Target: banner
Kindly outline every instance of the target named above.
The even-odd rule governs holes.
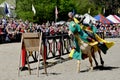
[[[7,4],[5,2],[4,5],[4,10],[5,14],[8,14],[9,13]]]
[[[35,8],[32,3],[32,10],[35,16],[36,12]]]
[[[88,8],[88,12],[90,15],[91,9],[91,8]]]
[[[58,19],[58,10],[56,5],[55,8],[55,19]]]

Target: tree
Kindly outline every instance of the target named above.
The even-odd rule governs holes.
[[[30,14],[32,14],[31,9],[31,4],[32,6],[31,1],[32,0],[17,0],[17,4],[16,8],[17,18],[22,18],[23,20],[30,19],[28,20],[32,21],[33,15]],[[29,4],[28,5],[28,3],[29,3]]]
[[[92,0],[74,0],[75,8],[77,9],[77,13],[82,14],[88,13],[89,8],[90,10],[90,15],[95,15],[101,13],[101,8],[95,4],[96,3]],[[95,0],[95,1],[96,1],[97,0]]]
[[[16,11],[18,15],[18,18],[21,18],[25,20],[26,19],[28,19],[34,22],[38,22],[39,23],[48,21],[46,20],[53,21],[54,21],[55,17],[55,6],[57,6],[59,11],[59,20],[67,20],[68,16],[67,18],[67,14],[70,10],[71,12],[74,6],[71,1],[73,0],[31,0],[33,1],[29,0],[17,0],[17,9]],[[35,7],[36,11],[36,15],[33,14],[31,8],[32,3]]]
[[[120,7],[119,5],[120,1],[118,0],[16,0],[17,2],[17,6],[16,10],[17,16],[18,18],[22,18],[24,20],[28,19],[28,20],[39,23],[45,22],[49,20],[50,21],[54,21],[55,19],[55,6],[57,6],[58,10],[58,21],[63,20],[67,20],[68,18],[68,12],[73,11],[73,9],[76,13],[83,14],[84,14],[88,12],[88,9],[90,9],[90,15],[94,16],[98,14],[104,14],[103,11],[104,7],[106,11],[105,10],[105,15],[113,14],[117,14],[117,11]],[[33,4],[36,10],[36,14],[34,16],[34,13],[32,11],[32,4]]]

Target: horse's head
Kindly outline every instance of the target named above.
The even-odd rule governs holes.
[[[76,22],[71,21],[69,24],[68,34],[72,40],[72,42],[75,38],[77,40],[79,45],[83,45],[84,41],[83,42],[80,36],[81,30],[80,25],[75,23]]]
[[[76,23],[74,21],[70,21],[68,25],[69,27],[69,31],[71,31],[71,33],[74,33],[78,32],[77,29]]]
[[[75,23],[76,22],[72,21],[67,24],[69,28],[68,29],[68,34],[73,41],[74,39],[74,33],[76,30]]]

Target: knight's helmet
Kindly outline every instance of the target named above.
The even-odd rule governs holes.
[[[75,15],[71,12],[68,13],[69,18],[73,18],[74,16]]]

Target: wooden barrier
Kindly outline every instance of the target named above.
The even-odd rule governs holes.
[[[45,59],[47,60],[48,59],[55,58],[55,57],[59,58],[63,55],[64,55],[68,54],[71,48],[71,42],[69,37],[68,34],[61,34],[59,35],[55,35],[47,36],[43,36],[43,41],[44,51]]]
[[[39,65],[40,61],[40,52],[41,48],[42,36],[42,32],[40,33],[24,33],[22,34],[21,43],[21,48],[23,48],[24,47],[26,51],[38,51],[38,59],[37,70],[37,74],[39,77],[39,67],[40,63]],[[27,53],[26,52],[26,56],[25,56],[28,66],[29,73],[31,74],[30,66],[29,61],[29,57]],[[45,63],[44,54],[42,54],[42,57],[44,64],[45,73],[47,74],[46,64]],[[21,60],[21,56],[20,54],[20,58],[19,67],[20,67]],[[20,70],[19,68],[18,75],[20,74]]]
[[[30,66],[29,61],[29,57],[27,53],[27,52],[32,53],[38,51],[40,55],[41,52],[42,54],[42,59],[37,59],[34,55],[33,57],[34,61],[41,61],[43,58],[44,64],[45,73],[47,74],[46,64],[45,64],[47,59],[55,58],[55,57],[59,59],[61,59],[62,54],[63,55],[66,55],[68,52],[69,54],[69,52],[71,48],[71,42],[69,36],[67,34],[53,35],[49,36],[45,36],[39,33],[24,33],[22,34],[21,43],[21,50],[22,48],[21,52],[22,50],[20,57],[20,61],[22,61],[22,67],[23,66],[27,65],[26,64],[26,61],[28,66],[29,72],[31,74]],[[38,74],[39,74],[39,70],[38,72],[39,69],[37,67]],[[20,64],[21,62],[19,62],[19,66],[20,68]],[[38,67],[39,65],[39,63],[41,62],[38,62]],[[41,44],[41,40],[42,42],[42,47]],[[18,74],[20,71],[19,69],[19,71]],[[29,55],[31,55],[30,53]]]

